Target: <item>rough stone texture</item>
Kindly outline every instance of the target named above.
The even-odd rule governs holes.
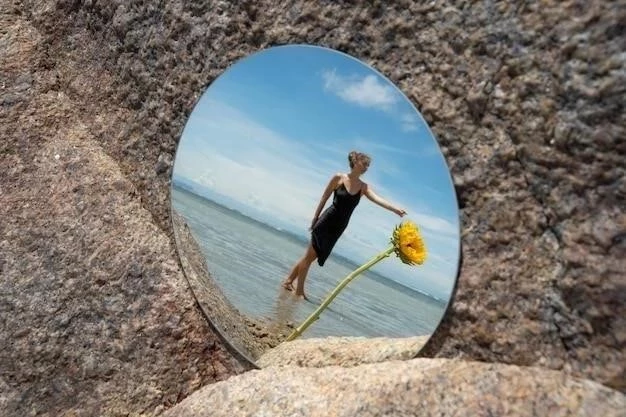
[[[626,408],[626,395],[591,381],[564,377],[563,373],[535,368],[523,368],[511,365],[490,364],[443,359],[416,359],[403,362],[394,361],[381,364],[363,365],[353,368],[327,367],[322,369],[304,368],[269,368],[237,376],[201,389],[167,412],[165,417],[274,416],[309,417],[428,416],[521,416],[593,416],[614,417],[623,416]]]
[[[369,2],[243,1],[239,2],[12,0],[0,4],[0,233],[0,286],[0,405],[2,413],[24,415],[30,410],[61,414],[132,414],[178,401],[194,388],[239,370],[225,355],[188,294],[175,257],[169,214],[169,177],[176,144],[186,120],[203,89],[233,61],[266,46],[287,43],[313,43],[339,49],[372,64],[408,94],[430,124],[450,165],[462,209],[464,265],[452,314],[428,344],[423,354],[562,369],[626,391],[626,220],[624,212],[626,143],[624,2],[596,1],[499,2],[495,1]]]
[[[336,337],[301,339],[283,343],[263,354],[256,362],[260,368],[293,366],[321,368],[327,366],[339,366],[348,367],[371,363],[378,363],[387,361],[406,360],[414,358],[427,341],[429,336],[418,336],[414,337],[392,339],[386,338]]]
[[[464,226],[468,232],[464,239],[464,266],[452,317],[423,354],[538,365],[584,375],[622,390],[626,389],[626,275],[626,215],[623,211],[626,192],[626,117],[623,110],[626,75],[624,21],[626,10],[623,2],[568,2],[540,2],[528,5],[484,2],[473,10],[445,9],[431,13],[446,17],[445,29],[436,24],[432,32],[444,37],[451,50],[415,80],[414,95],[440,139],[451,166],[460,199]],[[467,96],[458,94],[463,88],[469,90]]]
[[[173,242],[156,224],[142,204],[136,188],[94,136],[109,123],[121,123],[116,110],[100,103],[98,108],[84,106],[67,90],[52,86],[66,75],[62,69],[49,69],[39,53],[47,44],[41,33],[20,18],[1,16],[0,62],[2,66],[0,125],[0,262],[0,416],[60,415],[87,416],[151,413],[173,405],[198,388],[244,370],[211,333],[190,292],[176,258]],[[91,65],[73,73],[104,87],[109,74],[97,70]]]

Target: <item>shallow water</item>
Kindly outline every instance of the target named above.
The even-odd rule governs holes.
[[[323,267],[312,265],[305,283],[305,291],[312,302],[298,300],[289,292],[282,289],[280,285],[294,264],[303,254],[306,248],[306,242],[295,239],[289,235],[241,215],[175,186],[172,190],[173,207],[184,217],[205,256],[209,270],[226,296],[237,309],[251,317],[268,319],[275,322],[291,322],[297,325],[307,318],[346,275],[356,268],[331,255]],[[390,282],[367,271],[350,283],[333,301],[316,322],[309,327],[301,337],[350,336],[383,337],[403,337],[430,334],[434,331],[445,309],[445,304],[405,287],[388,285],[382,282]]]

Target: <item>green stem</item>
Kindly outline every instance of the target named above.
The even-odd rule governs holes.
[[[317,309],[295,330],[290,334],[286,341],[290,341],[296,338],[315,321],[318,319],[320,314],[324,310],[349,282],[351,282],[355,277],[390,255],[395,250],[393,245],[376,256],[369,261],[346,276]]]

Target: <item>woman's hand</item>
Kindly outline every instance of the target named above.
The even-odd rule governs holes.
[[[395,207],[391,210],[395,213],[401,217],[402,217],[407,214],[405,210],[403,209],[395,208]]]

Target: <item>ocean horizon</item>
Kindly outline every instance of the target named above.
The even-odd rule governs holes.
[[[308,245],[311,236],[296,233],[285,228],[269,224],[246,214],[240,210],[221,203],[205,195],[200,185],[192,181],[179,177],[174,176],[171,186],[203,199],[208,204],[213,205],[216,209],[225,211],[248,221],[256,223],[260,226],[276,232],[283,233],[285,237],[301,244]],[[367,273],[385,285],[396,286],[403,290],[413,291],[445,304],[448,302],[425,290],[405,285],[370,268]],[[363,265],[353,260],[348,256],[341,254],[339,250],[335,249],[330,255],[335,261],[342,263],[349,267],[353,270]]]

